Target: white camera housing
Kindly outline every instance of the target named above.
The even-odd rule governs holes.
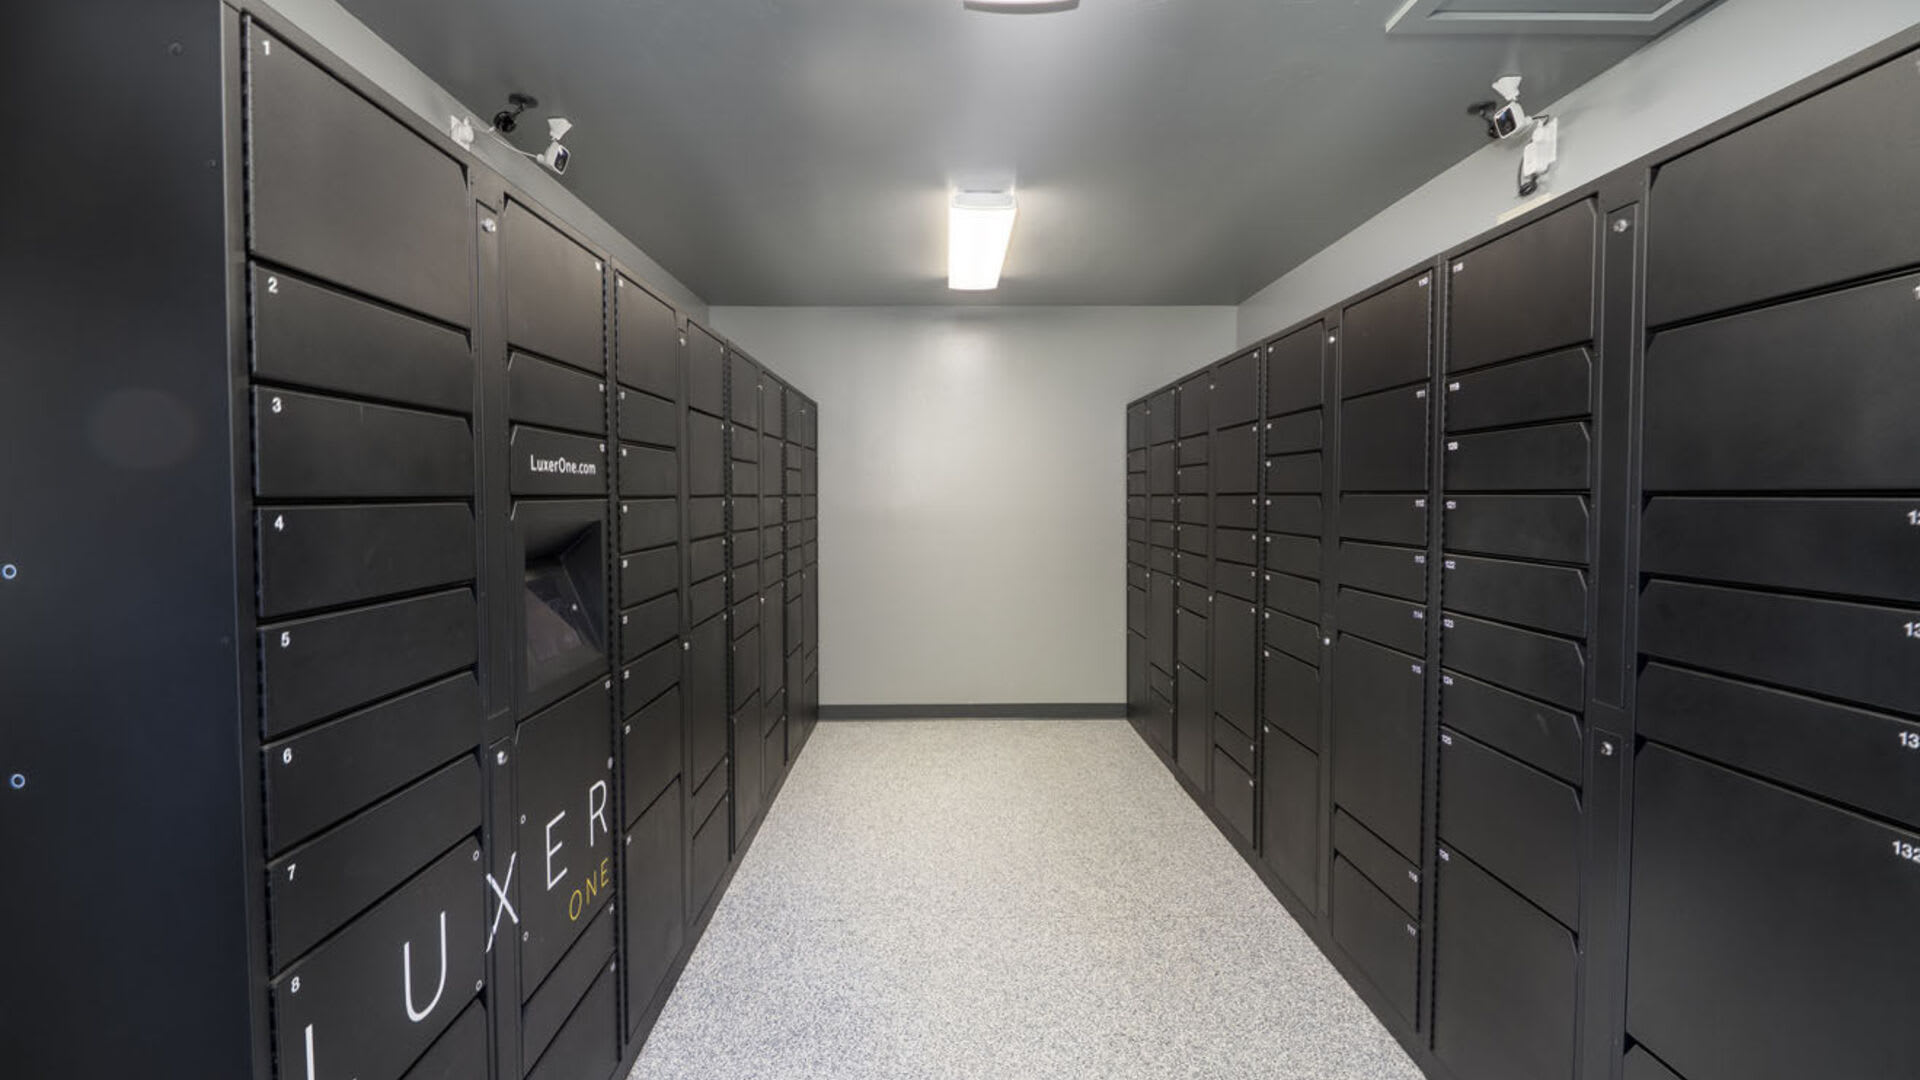
[[[1527,130],[1531,121],[1518,101],[1510,101],[1488,114],[1488,122],[1493,132],[1501,139],[1508,139]]]
[[[560,142],[573,126],[570,120],[560,117],[553,117],[548,120],[551,141],[546,149],[536,157],[539,162],[557,175],[564,175],[570,162],[570,151]]]

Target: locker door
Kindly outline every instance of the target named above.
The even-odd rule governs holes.
[[[1589,340],[1593,337],[1595,239],[1598,234],[1596,206],[1592,200],[1584,200],[1546,216],[1451,260],[1448,371],[1459,371]]]
[[[1213,634],[1213,710],[1249,738],[1257,729],[1255,686],[1256,651],[1258,646],[1258,617],[1253,604],[1237,602],[1232,597],[1216,597],[1213,614],[1207,622]]]
[[[1423,759],[1424,669],[1421,660],[1343,634],[1336,643],[1334,687],[1333,776],[1335,802],[1395,847],[1403,857],[1411,859],[1419,850]]]
[[[1341,397],[1347,398],[1395,386],[1424,381],[1430,373],[1430,342],[1431,276],[1423,272],[1345,308],[1341,328]]]
[[[1438,887],[1433,1033],[1435,1054],[1459,1076],[1488,1080],[1566,1080],[1574,1074],[1575,1002],[1579,955],[1571,934],[1462,855],[1442,847]]]
[[[1910,933],[1888,933],[1920,912],[1920,837],[1656,745],[1641,750],[1635,769],[1628,1032],[1690,1080],[1802,1080],[1812,1076],[1893,1077],[1920,1075],[1920,1031],[1910,1021],[1920,1013],[1920,942]]]

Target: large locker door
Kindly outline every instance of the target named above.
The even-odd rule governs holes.
[[[1911,197],[1911,179],[1920,172],[1920,114],[1912,108],[1914,65],[1912,56],[1901,56],[1662,165],[1656,170],[1651,194],[1648,263],[1648,323],[1658,325],[1870,276],[1915,262],[1914,236],[1920,235],[1920,206]]]
[[[1920,943],[1910,934],[1887,931],[1908,924],[1920,907],[1920,836],[1684,754],[1649,744],[1636,759],[1628,1019],[1630,1034],[1690,1080],[1802,1080],[1811,1076],[1894,1077],[1920,1075],[1920,1033],[1910,1021],[1920,1013]]]
[[[1333,798],[1339,805],[1388,842],[1405,858],[1413,858],[1419,851],[1423,765],[1424,663],[1419,659],[1343,634],[1337,642],[1334,659]]]

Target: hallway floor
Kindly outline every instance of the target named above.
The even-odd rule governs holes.
[[[1420,1080],[1409,1059],[1128,725],[1118,721],[986,721],[822,722],[773,807],[631,1074],[634,1080],[994,1078],[1260,1078],[1264,1080]]]

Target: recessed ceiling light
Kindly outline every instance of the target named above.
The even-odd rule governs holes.
[[[957,191],[951,198],[949,216],[949,289],[978,291],[997,289],[1017,212],[1017,201],[1010,191]]]
[[[1079,7],[1079,0],[962,0],[962,5],[965,9],[990,13],[1029,14],[1065,11]]]

